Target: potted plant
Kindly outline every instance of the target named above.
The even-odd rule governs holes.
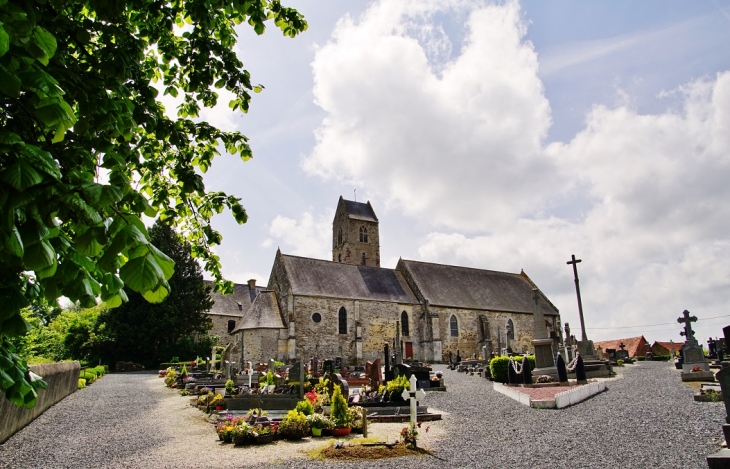
[[[324,429],[330,429],[332,426],[332,420],[323,414],[319,413],[314,413],[307,416],[307,422],[311,429],[312,435],[316,437],[321,436]]]
[[[352,422],[351,426],[352,428],[352,432],[357,433],[362,433],[364,424],[363,420],[363,416],[362,414],[363,408],[359,406],[351,406],[348,410],[352,417]]]
[[[269,425],[263,425],[259,424],[253,427],[252,435],[254,436],[255,442],[257,444],[267,444],[273,442],[274,433]]]
[[[232,397],[238,394],[238,388],[235,387],[235,384],[233,380],[230,379],[226,381],[225,385],[225,389],[227,394]]]
[[[332,432],[332,436],[344,436],[349,434],[351,430],[352,416],[348,410],[347,400],[342,395],[339,385],[335,385],[332,397],[332,407],[331,416],[333,424]]]
[[[306,416],[296,410],[290,410],[284,419],[279,423],[277,432],[284,438],[291,440],[298,440],[306,436],[309,432],[309,428]]]
[[[220,394],[216,394],[209,402],[208,406],[214,406],[216,410],[224,410],[225,408],[225,402],[224,397]]]
[[[251,428],[248,423],[242,421],[238,421],[231,431],[232,439],[235,446],[242,446],[253,442],[253,438],[251,432]]]

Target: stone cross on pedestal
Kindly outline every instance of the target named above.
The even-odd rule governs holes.
[[[574,274],[574,281],[576,289],[579,313],[580,322],[581,326],[582,338],[583,341],[588,341],[587,336],[585,330],[584,319],[583,315],[582,304],[579,285],[579,280],[577,272],[577,264],[583,261],[580,259],[576,259],[575,255],[571,255],[572,260],[567,262],[568,265],[572,265]]]
[[[417,380],[415,375],[411,375],[410,382],[410,390],[404,390],[402,393],[402,397],[406,400],[410,400],[410,418],[411,424],[415,427],[417,424],[417,401],[419,398],[422,399],[426,397],[426,393],[421,389],[417,389]]]
[[[677,323],[684,323],[684,331],[680,332],[680,335],[685,336],[687,341],[695,341],[694,333],[691,327],[691,322],[696,322],[698,319],[694,316],[690,316],[689,310],[683,310],[683,317],[677,318]]]

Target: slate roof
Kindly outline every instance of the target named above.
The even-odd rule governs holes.
[[[298,295],[332,297],[336,298],[381,301],[408,304],[416,304],[417,300],[405,281],[401,273],[392,269],[355,265],[287,255],[282,254],[280,258],[289,279],[293,294]]]
[[[620,344],[623,342],[625,346],[625,350],[628,351],[630,357],[644,356],[649,348],[649,344],[646,340],[643,335],[641,336],[598,342],[594,342],[594,347],[598,349],[599,345],[604,352],[608,349],[613,349],[620,350]]]
[[[223,295],[217,292],[211,292],[210,297],[214,300],[214,304],[208,313],[216,315],[241,317],[250,308],[257,291],[261,291],[265,288],[257,286],[254,291],[249,289],[248,284],[234,284],[233,293],[229,295]],[[213,282],[205,280],[206,284],[212,284]]]
[[[423,296],[434,306],[534,314],[534,306],[532,289],[533,285],[525,275],[463,267],[406,260],[400,259],[397,269],[406,269]],[[555,315],[560,314],[543,294],[542,308],[545,315]]]
[[[361,220],[378,222],[378,219],[369,203],[364,203],[346,200],[343,199],[345,206],[347,212],[350,218]]]
[[[231,332],[232,334],[243,330],[254,329],[279,329],[287,327],[283,323],[274,291],[265,290],[260,292],[249,309],[245,314],[237,327]]]

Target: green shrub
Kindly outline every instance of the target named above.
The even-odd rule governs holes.
[[[645,361],[646,359],[646,357],[644,356],[636,356],[636,359],[639,361]]]
[[[617,366],[621,367],[624,366],[624,360],[620,359],[618,359],[617,362]]]
[[[309,429],[306,416],[297,410],[290,410],[282,421],[278,424],[278,433],[283,437],[287,439],[294,440],[300,439],[308,435]]]
[[[306,416],[308,416],[314,413],[314,409],[311,403],[308,399],[307,400],[306,398],[296,403],[295,411],[296,410],[300,412]]]
[[[86,387],[86,380],[81,378],[79,379],[78,380],[78,389],[82,389]]]
[[[387,391],[393,393],[391,392],[395,392],[400,395],[404,390],[410,390],[410,383],[408,378],[404,375],[400,375],[393,380],[392,380],[387,383]]]
[[[331,417],[335,427],[347,427],[351,426],[353,420],[351,414],[349,413],[347,401],[342,395],[341,390],[339,385],[335,385],[332,397]]]
[[[499,356],[494,358],[489,362],[490,372],[493,380],[502,383],[507,383],[508,379],[508,366],[510,357],[504,356]],[[528,355],[527,359],[530,364],[532,370],[535,368],[535,359],[534,355]],[[512,358],[521,364],[522,356],[516,356]]]

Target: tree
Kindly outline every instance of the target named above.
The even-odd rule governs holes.
[[[168,292],[174,262],[150,242],[140,215],[156,216],[176,226],[191,246],[192,252],[215,278],[218,291],[231,291],[231,284],[222,279],[219,258],[209,249],[222,238],[210,225],[211,216],[228,208],[240,224],[248,218],[238,199],[221,192],[206,192],[201,174],[209,168],[220,147],[247,160],[252,156],[245,136],[238,132],[224,132],[206,123],[194,121],[201,106],[212,107],[217,103],[216,87],[233,92],[230,108],[247,111],[252,91],[259,92],[233,50],[237,39],[234,26],[246,21],[259,35],[265,31],[265,20],[272,20],[287,36],[294,37],[308,26],[299,13],[273,0],[0,0],[0,388],[15,404],[33,407],[41,380],[31,380],[25,362],[14,353],[8,338],[25,334],[30,327],[19,312],[40,296],[53,303],[62,295],[86,308],[94,305],[98,297],[114,308],[127,300],[127,291],[138,292],[151,302],[163,301]],[[157,98],[159,90],[182,99],[175,118],[169,118]]]
[[[158,220],[149,231],[150,241],[175,262],[175,272],[169,281],[170,292],[163,302],[151,305],[140,294],[128,289],[129,301],[115,309],[102,312],[97,323],[100,350],[98,354],[104,361],[111,364],[120,360],[142,363],[148,367],[167,361],[174,355],[184,356],[190,350],[184,350],[195,335],[205,335],[213,324],[205,313],[211,309],[213,302],[209,295],[211,288],[204,283],[201,266],[191,256],[190,245],[182,240],[172,228]],[[179,345],[183,350],[177,351]]]

